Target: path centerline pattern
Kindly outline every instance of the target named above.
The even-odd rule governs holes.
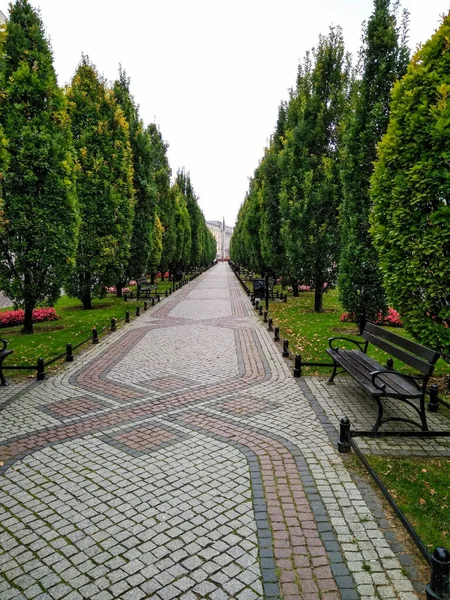
[[[220,263],[90,351],[63,372],[43,382],[9,390],[0,402],[2,429],[0,440],[0,505],[4,510],[0,525],[0,598],[80,599],[224,599],[344,600],[378,598],[410,600],[417,597],[397,558],[300,387],[291,376],[273,341],[257,319],[228,266]]]

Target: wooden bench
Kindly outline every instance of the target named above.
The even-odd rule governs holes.
[[[3,374],[3,362],[7,356],[8,356],[13,353],[13,350],[8,350],[6,349],[8,342],[7,340],[3,339],[0,338],[0,342],[4,343],[3,344],[3,348],[0,351],[0,378],[1,386],[5,386],[9,385]]]
[[[264,277],[260,279],[252,279],[253,287],[253,295],[258,298],[264,299],[266,294],[266,281]],[[275,283],[273,278],[268,278],[268,285],[269,297],[273,300],[275,299],[274,294],[274,283]]]
[[[137,297],[138,301],[141,297],[149,298],[153,293],[156,297],[158,295],[157,293],[158,283],[151,283],[144,279],[137,282]]]
[[[328,354],[332,357],[334,364],[333,372],[329,380],[332,384],[337,373],[347,372],[370,395],[375,399],[378,405],[378,416],[372,431],[376,432],[382,424],[391,421],[402,421],[418,426],[424,431],[428,431],[425,408],[425,399],[427,383],[433,372],[435,364],[439,357],[439,353],[409,340],[381,327],[367,323],[362,335],[365,341],[361,342],[350,338],[336,337],[329,339]],[[383,405],[381,401],[386,398],[392,398],[400,400],[412,407],[419,414],[420,422],[401,417],[390,417],[383,420]],[[370,343],[418,371],[419,375],[408,375],[400,373],[393,368],[393,361],[388,359],[388,367],[384,367],[366,354]],[[359,348],[350,350],[333,346],[334,341],[344,341],[354,343]]]

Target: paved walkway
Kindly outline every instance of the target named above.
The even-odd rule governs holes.
[[[112,599],[239,599],[324,600],[370,598],[412,600],[418,598],[403,566],[411,562],[398,545],[374,497],[356,485],[335,448],[335,431],[332,421],[342,389],[330,397],[319,380],[294,380],[270,334],[264,329],[227,264],[219,264],[130,324],[78,357],[71,367],[43,382],[27,382],[1,390],[0,503],[0,598],[105,600]]]

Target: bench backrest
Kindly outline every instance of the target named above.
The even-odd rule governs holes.
[[[366,323],[362,336],[365,340],[427,376],[431,376],[435,364],[441,355],[437,352],[405,338],[386,329],[370,323]]]

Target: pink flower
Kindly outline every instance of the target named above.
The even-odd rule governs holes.
[[[9,310],[0,312],[0,327],[9,327],[24,324],[24,310],[20,309],[18,310]],[[60,318],[57,314],[54,308],[42,308],[34,309],[32,313],[32,319],[33,323],[58,320]]]

